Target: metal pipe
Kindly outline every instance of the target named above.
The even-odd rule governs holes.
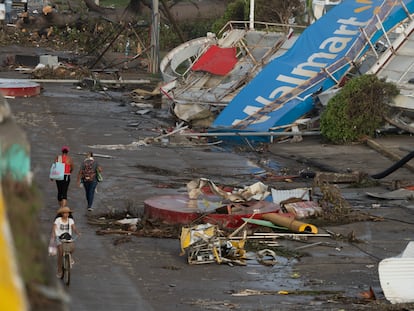
[[[320,131],[314,131],[312,132],[229,132],[207,133],[179,133],[179,135],[184,136],[305,136],[320,135]]]
[[[150,80],[146,80],[140,79],[142,80],[95,80],[98,82],[104,84],[142,84],[151,83],[151,81]],[[23,79],[22,80],[26,81],[30,81],[40,83],[81,83],[83,80],[60,79],[26,79],[28,80]]]
[[[280,216],[282,215],[275,213],[268,213],[261,216],[265,220],[271,221],[273,224],[289,228],[292,231],[299,233],[311,233],[315,234],[319,232],[318,231],[317,227],[311,224],[302,222],[302,221],[297,220],[293,217]]]

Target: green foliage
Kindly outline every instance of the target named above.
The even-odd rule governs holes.
[[[241,21],[248,20],[249,8],[249,1],[243,0],[236,0],[233,2],[228,4],[228,5],[225,12],[221,18],[215,21],[212,28],[212,32],[217,33],[221,30],[221,29],[227,22],[232,20]]]
[[[356,141],[364,136],[372,136],[375,132],[383,123],[383,117],[389,110],[386,104],[392,100],[392,98],[399,94],[399,90],[394,84],[386,82],[384,79],[379,79],[374,75],[364,75],[350,80],[342,89],[342,90],[329,101],[327,107],[321,115],[321,124],[320,126],[322,135],[334,143],[340,144]]]
[[[189,22],[181,23],[180,25],[183,32],[189,39],[197,38],[206,36],[207,32],[211,32],[212,25],[213,21],[211,20],[201,20],[195,23],[193,22]]]
[[[106,7],[123,8],[127,7],[130,1],[131,0],[100,0],[100,6]]]
[[[211,20],[201,19],[195,22],[183,22],[178,24],[186,40],[190,40],[196,38],[205,37],[207,33],[211,31],[213,21]],[[166,24],[162,24],[160,28],[160,49],[164,51],[170,50],[176,47],[182,43],[179,37],[175,31],[172,27]]]
[[[291,0],[287,1],[283,0],[255,0],[255,19],[259,21],[268,22],[288,24],[289,19],[295,17],[296,22],[300,21],[303,17],[304,13],[304,6],[302,2],[298,0]]]
[[[163,51],[167,51],[172,49],[180,44],[180,39],[178,35],[172,27],[166,24],[162,24],[160,27],[160,49]]]

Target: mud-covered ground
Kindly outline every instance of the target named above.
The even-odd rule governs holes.
[[[217,183],[241,187],[250,185],[260,180],[271,187],[285,189],[315,185],[312,178],[299,178],[279,179],[280,175],[296,176],[303,171],[334,170],[338,172],[357,170],[371,174],[378,173],[394,162],[365,145],[333,146],[325,143],[318,137],[306,137],[299,143],[277,143],[254,151],[247,145],[230,145],[226,143],[211,146],[173,139],[166,145],[155,143],[141,146],[142,139],[159,136],[163,130],[175,125],[166,107],[152,109],[141,116],[140,108],[132,105],[128,95],[132,86],[102,91],[65,83],[42,83],[42,94],[36,97],[8,99],[15,117],[26,132],[31,143],[32,165],[35,181],[44,195],[45,205],[40,216],[44,237],[48,236],[57,205],[55,184],[47,178],[50,163],[62,145],[69,145],[71,154],[78,168],[86,151],[93,151],[104,170],[104,181],[98,187],[94,211],[87,214],[83,189],[77,188],[73,177],[69,193],[69,206],[75,210],[75,220],[84,235],[78,240],[71,286],[63,289],[70,297],[69,310],[284,310],[411,310],[414,306],[391,305],[384,297],[378,275],[378,264],[382,259],[398,255],[412,238],[414,221],[412,201],[406,199],[392,200],[381,200],[368,197],[365,192],[387,192],[398,184],[411,185],[413,172],[403,167],[383,180],[356,185],[338,184],[340,192],[360,218],[337,219],[336,224],[312,220],[319,228],[319,233],[332,233],[331,237],[311,237],[299,239],[277,239],[286,256],[279,256],[275,266],[265,266],[258,263],[253,252],[245,267],[221,264],[188,265],[186,256],[180,256],[180,244],[177,236],[170,238],[145,237],[132,235],[96,234],[100,229],[113,228],[109,220],[125,216],[142,216],[145,200],[150,197],[166,194],[186,193],[186,183],[195,178],[206,177]],[[377,141],[400,155],[407,153],[399,147],[413,147],[412,137],[405,135],[380,137]],[[1,77],[25,78],[28,74],[4,72]],[[371,287],[377,300],[362,298]],[[154,84],[133,86],[151,89]],[[315,197],[320,198],[322,194],[315,187]],[[153,99],[142,103],[154,103],[160,99]],[[49,269],[55,269],[52,260]]]

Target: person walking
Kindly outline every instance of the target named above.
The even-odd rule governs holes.
[[[80,167],[77,178],[77,183],[80,188],[82,182],[84,188],[87,202],[87,210],[92,212],[93,208],[93,204],[95,192],[97,185],[98,181],[97,176],[97,172],[102,173],[102,168],[98,163],[93,157],[93,152],[88,152],[86,157]]]
[[[63,180],[56,180],[57,190],[58,191],[57,198],[59,205],[59,207],[63,207],[67,205],[67,193],[69,188],[70,182],[70,175],[74,168],[74,166],[72,158],[68,155],[69,151],[69,147],[67,146],[63,146],[61,150],[61,155],[57,156],[56,155],[55,162],[60,162],[65,164],[64,172],[64,176]]]
[[[73,217],[70,217],[72,210],[68,207],[65,206],[60,208],[57,213],[57,215],[54,221],[52,232],[52,237],[55,241],[57,248],[57,277],[60,278],[62,277],[62,257],[63,253],[62,246],[61,237],[64,238],[64,235],[69,234],[66,239],[72,239],[74,232],[79,236],[81,235],[76,226]],[[73,253],[73,248],[70,252]]]

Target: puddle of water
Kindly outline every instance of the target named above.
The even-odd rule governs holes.
[[[247,165],[250,169],[251,170],[251,174],[259,176],[259,175],[263,175],[266,174],[266,170],[256,165],[257,164],[251,161],[252,160],[247,160]]]
[[[264,175],[268,172],[270,172],[277,175],[281,174],[282,166],[280,163],[272,160],[266,159],[261,159],[258,164],[255,163],[251,160],[247,160],[247,164],[251,169],[252,174],[260,176],[260,175]]]
[[[60,93],[56,93],[48,91],[44,91],[43,94],[43,96],[49,97],[60,98],[75,98],[79,99],[80,95],[79,93],[75,92],[69,93],[71,92]]]
[[[246,159],[246,165],[250,171],[251,174],[257,176],[266,175],[266,173],[270,171],[274,174],[280,174],[283,167],[279,162],[268,159],[256,159]],[[234,153],[234,149],[229,145],[220,146],[212,147],[212,152],[225,152]],[[246,154],[240,153],[241,156],[246,156]]]
[[[281,169],[282,169],[282,165],[280,163],[273,160],[268,159],[265,159],[261,160],[260,164],[265,167],[275,172],[280,173]]]
[[[284,257],[276,256],[276,264],[273,266],[265,266],[254,260],[248,260],[246,269],[249,270],[245,273],[249,276],[249,280],[244,282],[245,286],[252,289],[273,292],[271,291],[277,292],[281,290],[290,291],[303,287],[303,280],[300,275],[294,272],[293,266],[296,260],[290,260]]]

